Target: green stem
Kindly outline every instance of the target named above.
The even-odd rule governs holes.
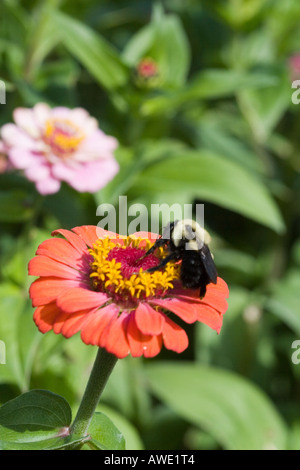
[[[70,430],[70,432],[78,436],[86,436],[92,418],[108,379],[118,359],[117,357],[112,354],[108,353],[105,349],[99,348],[92,371],[76,416]]]

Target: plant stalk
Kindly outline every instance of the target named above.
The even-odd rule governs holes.
[[[109,377],[118,359],[115,355],[108,353],[105,349],[99,348],[85,391],[83,396],[76,416],[70,430],[71,434],[82,437],[86,436],[89,426],[98,403]]]

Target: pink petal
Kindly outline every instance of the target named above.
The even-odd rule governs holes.
[[[90,136],[97,129],[98,125],[97,120],[89,115],[89,114],[85,109],[81,108],[75,108],[71,110],[70,109],[70,114],[69,118],[72,122],[78,126],[85,135],[86,136]]]
[[[28,134],[34,139],[39,138],[41,133],[40,129],[37,125],[34,115],[33,109],[25,108],[16,108],[13,113],[14,120],[18,127],[20,127]]]
[[[32,166],[40,165],[44,160],[44,158],[40,156],[42,155],[35,154],[31,151],[28,149],[21,148],[17,147],[13,147],[9,149],[8,154],[9,159],[14,168],[21,169],[26,169],[31,167]]]
[[[92,193],[96,192],[102,188],[116,175],[119,170],[119,166],[115,159],[111,159],[107,160],[100,160],[88,162],[71,166],[63,162],[56,163],[52,168],[53,175],[60,180],[65,181],[75,189],[80,192],[87,192]]]
[[[97,160],[110,159],[113,157],[113,153],[118,145],[118,141],[114,138],[105,134],[100,129],[96,129],[94,133],[84,140],[82,142],[79,148],[76,156],[76,160],[79,161],[84,162]]]
[[[33,112],[35,120],[40,129],[44,129],[46,121],[48,120],[51,114],[51,109],[47,104],[43,103],[37,103],[33,108]]]
[[[30,137],[30,136],[20,129],[14,124],[10,123],[3,125],[1,131],[1,135],[4,142],[7,146],[14,147],[18,147],[27,150],[31,150],[37,152],[42,151],[45,147],[43,142],[34,139]]]
[[[45,179],[37,181],[35,184],[37,191],[42,195],[46,195],[53,194],[59,191],[61,185],[60,181],[57,180],[49,177]]]
[[[36,182],[40,182],[44,185],[46,180],[52,180],[51,176],[50,175],[50,169],[49,165],[45,164],[42,162],[38,162],[33,164],[24,171],[26,177],[31,181]],[[57,183],[60,185],[60,182]],[[56,184],[57,180],[55,180]]]
[[[51,109],[50,118],[69,119],[70,119],[71,109],[63,106],[58,106]]]

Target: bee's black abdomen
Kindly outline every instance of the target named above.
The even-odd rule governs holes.
[[[205,271],[204,271],[199,253],[195,251],[187,251],[182,258],[181,273],[180,275],[182,284],[185,287],[193,289],[200,287],[201,281],[205,275]]]

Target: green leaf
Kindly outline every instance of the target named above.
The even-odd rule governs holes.
[[[280,280],[273,288],[273,296],[267,299],[266,308],[275,315],[298,335],[300,335],[300,325],[299,302],[300,279],[298,270],[294,269],[289,271],[286,275],[285,278]]]
[[[145,115],[149,115],[169,112],[174,112],[177,108],[199,99],[214,99],[229,96],[234,96],[239,90],[261,88],[265,89],[275,86],[278,82],[278,78],[266,73],[238,71],[234,70],[211,69],[202,72],[193,77],[187,86],[179,90],[151,98],[144,103],[141,108],[141,112]]]
[[[5,403],[0,409],[0,449],[18,449],[22,450],[39,449],[48,449],[61,448],[70,445],[69,430],[68,428],[71,422],[72,417],[70,407],[67,401],[61,396],[45,390],[32,390],[21,395],[16,398]]]
[[[209,119],[203,120],[195,121],[195,127],[196,137],[195,141],[196,145],[223,156],[237,163],[242,166],[247,170],[263,174],[264,168],[263,163],[259,155],[248,146],[244,135],[240,137],[237,137],[227,130],[224,129],[224,123],[216,123]],[[223,117],[227,124],[230,122],[231,116],[229,113]],[[214,119],[216,117],[212,115]]]
[[[263,143],[268,139],[275,127],[291,104],[291,87],[290,78],[285,70],[278,76],[277,85],[263,89],[254,89],[242,90],[238,92],[238,100],[242,113],[249,124],[255,137],[258,142]]]
[[[143,188],[143,195],[148,196],[152,203],[162,201],[162,194],[168,194],[168,204],[178,202],[183,195],[187,200],[204,199],[237,212],[281,233],[284,229],[284,223],[276,204],[263,183],[239,165],[220,156],[206,151],[183,150],[174,156],[155,163],[146,168],[133,185],[130,192],[133,197]]]
[[[188,363],[182,363],[153,364],[147,367],[146,372],[151,387],[155,395],[185,419],[209,432],[225,449],[242,450],[285,449],[287,433],[286,427],[280,416],[267,396],[257,387],[245,379],[233,373],[224,370],[205,367]]]
[[[100,412],[95,412],[92,419],[88,432],[91,437],[91,442],[97,449],[102,450],[125,450],[125,442],[124,438],[122,434],[115,426],[111,420],[104,414]]]
[[[0,384],[6,381],[18,385],[20,388],[24,386],[24,373],[20,356],[19,340],[18,333],[18,325],[20,325],[20,317],[25,305],[25,300],[20,289],[14,285],[9,283],[2,283],[0,286],[0,310],[1,314],[0,329],[0,340],[5,343],[6,355],[6,364],[0,366]],[[24,332],[24,325],[22,325],[23,330]]]
[[[0,221],[5,222],[14,222],[18,223],[26,220],[30,217],[32,213],[32,209],[31,205],[28,200],[28,195],[25,191],[19,190],[7,190],[5,191],[0,191]]]
[[[116,426],[126,438],[126,450],[143,450],[144,446],[141,437],[138,432],[138,431],[134,426],[130,420],[125,417],[124,413],[118,412],[114,409],[104,405],[100,405],[99,409],[108,416],[112,419]]]
[[[122,61],[118,53],[108,42],[86,25],[60,12],[55,11],[52,15],[53,19],[59,30],[62,41],[72,55],[78,59],[82,64],[95,78],[98,82],[106,88],[111,90],[121,86],[127,82],[129,74],[128,69]]]
[[[123,56],[127,63],[135,67],[139,61],[146,57],[150,57],[156,61],[158,65],[159,76],[161,74],[161,85],[168,85],[172,87],[178,87],[184,84],[189,69],[190,61],[190,50],[188,41],[181,23],[178,17],[173,14],[165,14],[161,8],[156,5],[154,9],[154,14],[150,23],[140,30],[136,35],[131,38],[124,51]]]

